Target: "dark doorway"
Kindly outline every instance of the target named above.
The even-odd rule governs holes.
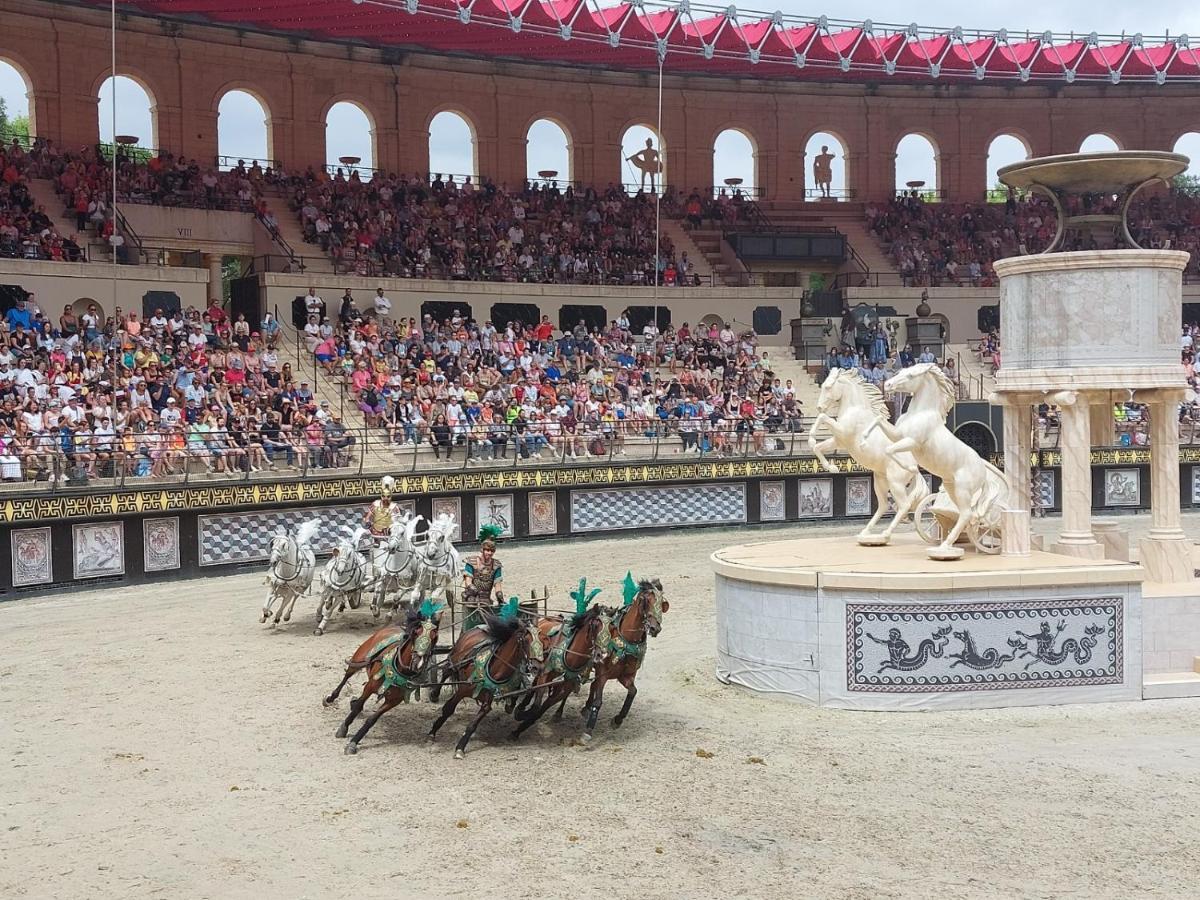
[[[459,301],[424,301],[421,306],[420,311],[422,318],[427,315],[431,316],[436,324],[440,324],[453,317],[456,312],[467,321],[473,319],[472,305]]]
[[[655,311],[657,308],[657,326],[660,332],[668,325],[672,323],[671,310],[662,306],[657,307],[651,306],[632,306],[627,308],[630,324],[630,330],[635,334],[641,334],[644,328],[655,316]]]
[[[156,310],[161,310],[166,317],[170,318],[173,314],[181,309],[181,302],[179,297],[176,293],[168,291],[149,291],[142,296],[142,312],[143,320],[148,320]]]
[[[753,310],[752,326],[755,332],[760,335],[776,335],[782,330],[782,313],[779,307],[771,306],[759,306]]]
[[[16,305],[17,301],[27,299],[30,293],[20,286],[11,284],[2,284],[0,287],[0,316]]]
[[[591,329],[604,328],[607,324],[606,307],[597,305],[565,305],[560,308],[559,317],[559,329],[565,332],[569,332],[582,320],[590,333]]]
[[[981,423],[975,422],[969,422],[962,425],[955,431],[955,435],[964,443],[985,459],[996,451],[996,441],[991,431]]]
[[[490,314],[492,323],[497,329],[502,330],[507,326],[508,322],[518,322],[527,327],[531,327],[538,324],[541,315],[539,307],[534,304],[508,303],[495,303],[491,308]]]

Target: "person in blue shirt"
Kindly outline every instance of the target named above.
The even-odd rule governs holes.
[[[5,313],[5,319],[8,324],[10,330],[14,330],[18,326],[22,326],[27,330],[31,330],[33,326],[33,320],[30,312],[24,299],[18,299],[17,303]]]

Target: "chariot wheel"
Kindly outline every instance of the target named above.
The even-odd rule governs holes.
[[[930,494],[919,503],[913,514],[914,525],[918,534],[928,545],[939,545],[947,532],[933,510],[933,504],[937,497],[937,494]]]
[[[999,554],[1002,548],[1001,535],[1001,527],[999,522],[974,521],[967,527],[967,535],[977,551],[986,554]]]

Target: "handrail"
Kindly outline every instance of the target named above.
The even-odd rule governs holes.
[[[140,236],[128,221],[118,206],[114,204],[115,225],[119,232],[128,237],[141,260],[144,253],[144,245]],[[120,262],[118,248],[113,247],[113,262]]]
[[[241,165],[248,169],[253,168],[254,164],[258,164],[260,168],[275,170],[279,169],[279,162],[271,159],[226,155],[217,155],[215,159],[215,164],[221,171],[232,171]]]
[[[302,273],[306,268],[303,260],[283,237],[279,229],[270,227],[261,212],[255,211],[255,220],[270,236],[274,244],[282,250],[290,265],[299,267]],[[270,271],[269,265],[270,255],[264,257],[267,264],[265,271]]]

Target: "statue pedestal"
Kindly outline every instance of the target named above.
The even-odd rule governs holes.
[[[831,708],[894,711],[998,707],[1134,700],[1142,698],[1142,568],[1108,560],[1090,562],[1036,551],[1026,558],[972,553],[951,566],[926,559],[927,546],[912,534],[894,536],[891,545],[868,551],[842,538],[772,541],[723,548],[712,555],[716,584],[717,678],[722,682]]]
[[[1140,540],[1139,545],[1142,567],[1147,571],[1147,580],[1155,582],[1169,583],[1194,582],[1195,570],[1191,556],[1192,542],[1181,534],[1177,537],[1156,538],[1153,534]]]

